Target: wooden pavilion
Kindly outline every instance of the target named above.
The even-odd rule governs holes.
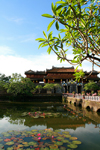
[[[63,91],[66,92],[67,92],[67,91],[71,93],[71,92],[76,91],[74,92],[81,93],[83,90],[84,84],[88,82],[90,80],[92,80],[98,83],[99,79],[99,77],[97,75],[100,73],[96,71],[92,71],[94,72],[88,77],[84,80],[80,80],[80,82],[76,82],[73,74],[75,73],[75,69],[72,65],[72,67],[54,67],[53,65],[52,69],[46,69],[46,71],[34,71],[30,70],[25,72],[26,77],[32,79],[30,80],[36,84],[43,83],[58,83],[63,87]],[[87,76],[91,73],[86,71],[84,72],[86,77]]]

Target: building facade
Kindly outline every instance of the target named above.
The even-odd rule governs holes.
[[[58,83],[62,86],[63,90],[63,92],[67,92],[72,93],[73,91],[77,93],[81,93],[83,90],[84,84],[88,83],[89,80],[92,80],[98,83],[99,81],[99,77],[96,75],[100,74],[96,71],[93,71],[93,72],[90,76],[83,80],[78,81],[80,82],[75,81],[74,75],[72,75],[76,72],[75,71],[74,67],[66,67],[68,68],[62,67],[54,67],[53,65],[52,69],[46,69],[46,71],[34,71],[30,70],[25,72],[26,77],[32,79],[30,80],[36,84],[45,83]],[[87,76],[91,73],[86,71],[84,72],[86,77]]]

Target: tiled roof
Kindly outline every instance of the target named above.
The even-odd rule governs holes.
[[[55,67],[52,67],[52,69],[47,69],[46,72],[74,72],[75,71],[74,67],[65,68],[63,67],[59,68]]]
[[[60,67],[52,67],[52,69],[46,69],[47,74],[49,72],[72,72],[73,73],[75,71],[74,67],[65,67],[67,68],[63,67],[58,68]],[[81,71],[79,70],[78,70],[76,71]]]
[[[48,75],[50,76],[45,76],[44,79],[65,79],[74,78],[74,76],[72,75],[51,75],[53,76]]]
[[[44,71],[34,71],[30,70],[25,72],[26,76],[28,74],[44,74],[45,76],[46,72]]]

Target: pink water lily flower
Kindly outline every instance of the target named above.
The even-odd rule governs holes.
[[[51,137],[54,138],[54,136]]]
[[[40,140],[42,138],[40,137],[37,139]]]
[[[38,133],[38,136],[42,135],[40,134],[42,133]]]

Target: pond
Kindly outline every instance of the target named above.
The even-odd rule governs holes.
[[[100,150],[100,113],[91,112],[91,111],[77,107],[74,106],[70,104],[66,104],[66,105],[59,103],[14,103],[8,102],[10,103],[0,103],[0,149],[9,150],[21,150],[23,149],[28,150],[32,149],[33,150],[74,150],[74,149],[79,150]]]

